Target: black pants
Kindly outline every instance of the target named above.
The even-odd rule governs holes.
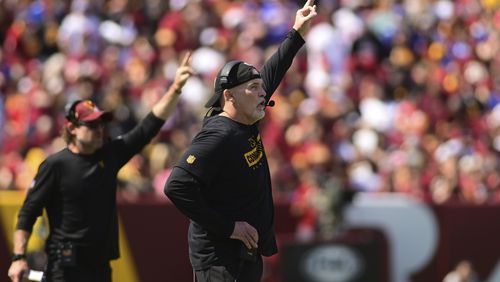
[[[200,282],[260,282],[263,272],[263,264],[261,256],[258,256],[256,262],[252,262],[244,261],[243,263],[239,262],[237,266],[213,266],[207,269],[195,271],[195,281]]]
[[[112,282],[111,268],[109,263],[94,265],[86,265],[78,264],[75,266],[67,267],[62,267],[58,261],[49,261],[44,274],[42,281],[47,282],[90,282],[88,281],[97,282]]]

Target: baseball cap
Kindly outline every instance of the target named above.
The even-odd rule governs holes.
[[[261,78],[260,72],[254,67],[244,62],[240,61],[230,61],[224,65],[218,73],[216,78],[214,82],[214,94],[205,105],[206,108],[216,107],[220,107],[220,98],[224,89],[229,89],[235,87],[253,79]]]
[[[79,100],[72,103],[67,109],[66,114],[66,118],[70,121],[74,123],[83,122],[90,122],[95,120],[100,119],[104,121],[108,121],[112,119],[112,114],[106,111],[102,111],[97,107],[93,101],[89,100]]]

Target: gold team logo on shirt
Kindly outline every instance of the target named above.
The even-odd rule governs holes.
[[[195,162],[196,158],[194,155],[189,155],[186,160],[187,163],[189,164],[193,164]]]
[[[255,139],[252,137],[248,139],[249,142],[252,149],[243,155],[249,167],[254,167],[259,164],[263,156],[263,146],[261,140],[260,133]]]

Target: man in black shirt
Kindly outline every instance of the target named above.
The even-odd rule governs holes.
[[[45,207],[48,215],[50,231],[45,247],[48,257],[48,263],[45,273],[45,281],[80,281],[106,282],[111,281],[111,269],[108,261],[119,258],[116,200],[117,174],[120,168],[144,148],[158,132],[175,107],[182,88],[193,72],[189,65],[190,52],[184,58],[178,70],[174,81],[166,93],[153,107],[151,112],[129,132],[107,143],[103,143],[104,123],[110,119],[110,113],[99,110],[91,100],[75,101],[66,111],[67,124],[64,129],[63,136],[67,143],[66,148],[50,156],[41,164],[19,213],[18,222],[14,236],[14,253],[8,275],[15,282],[20,281],[26,274],[28,267],[26,260],[26,246],[35,221]]]
[[[198,282],[211,281],[260,281],[263,268],[261,255],[270,256],[277,252],[274,230],[274,209],[269,169],[257,124],[265,115],[265,108],[292,62],[295,55],[304,43],[303,36],[309,28],[311,19],[316,15],[315,5],[309,0],[296,14],[294,26],[276,52],[265,64],[261,72],[241,61],[231,61],[222,68],[215,81],[215,93],[205,106],[211,109],[211,115],[205,119],[201,130],[195,137],[187,150],[175,166],[165,186],[165,193],[183,214],[191,219],[188,234],[190,260]]]

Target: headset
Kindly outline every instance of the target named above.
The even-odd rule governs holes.
[[[76,100],[75,102],[69,103],[65,106],[65,118],[72,123],[76,124],[78,122],[75,116],[75,113],[76,105],[83,101],[84,100]]]
[[[241,63],[245,63],[243,61],[235,60],[234,60],[225,64],[225,65],[221,71],[219,77],[221,87],[225,84],[230,84],[233,82],[231,81],[230,80],[230,74],[233,68]],[[275,103],[273,100],[270,100],[266,102],[266,108],[267,106],[271,107],[274,107]]]
[[[225,84],[230,84],[233,82],[231,81],[230,80],[230,74],[233,68],[243,62],[244,61],[234,60],[225,64],[225,65],[221,71],[220,76],[219,74],[219,79],[221,86]]]

